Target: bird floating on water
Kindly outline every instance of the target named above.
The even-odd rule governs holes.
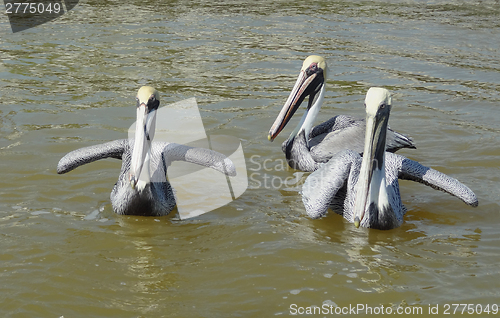
[[[79,149],[66,154],[58,163],[57,170],[59,174],[66,173],[80,166],[100,159],[109,158],[122,159],[121,171],[117,182],[112,191],[110,197],[114,211],[119,214],[153,216],[167,215],[176,205],[173,189],[166,177],[167,167],[174,161],[184,161],[211,168],[215,170],[230,176],[236,176],[236,170],[231,160],[218,152],[202,148],[196,148],[168,142],[153,141],[155,132],[156,112],[160,103],[159,92],[150,86],[144,86],[139,89],[137,96],[137,118],[135,130],[135,139],[122,139]]]
[[[282,145],[282,149],[286,156],[287,162],[292,168],[308,172],[314,171],[320,167],[322,163],[326,163],[334,155],[342,150],[349,149],[361,154],[363,150],[365,125],[365,120],[343,115],[338,115],[319,125],[313,127],[314,121],[322,105],[325,92],[325,82],[328,69],[326,61],[321,56],[311,55],[305,59],[297,80],[287,100],[269,132],[268,139],[272,142],[286,125],[304,100],[306,96],[309,96],[307,108],[298,125],[287,140]],[[402,148],[415,148],[412,139],[390,129],[387,133],[387,151],[394,152]]]
[[[329,207],[348,221],[354,223],[356,227],[366,227],[386,230],[399,227],[403,222],[403,217],[406,212],[401,200],[398,179],[413,180],[457,197],[467,204],[474,207],[478,206],[477,196],[466,186],[455,179],[403,156],[384,151],[385,147],[388,121],[391,108],[391,96],[388,90],[381,88],[370,88],[365,98],[366,116],[366,132],[364,148],[362,158],[357,151],[347,150],[338,153],[331,158],[329,162],[311,174],[305,181],[302,191],[302,199],[309,217],[317,218],[326,214]]]

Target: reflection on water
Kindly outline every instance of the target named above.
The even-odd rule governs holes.
[[[500,160],[498,119],[500,115],[499,39],[500,7],[496,1],[290,2],[280,1],[250,4],[237,1],[215,2],[92,1],[83,3],[53,22],[12,35],[6,17],[0,18],[0,98],[0,228],[2,296],[0,311],[7,317],[102,317],[225,316],[256,317],[264,314],[289,315],[291,304],[306,306],[365,304],[370,305],[427,307],[431,304],[459,303],[490,304],[498,301],[499,250],[497,237]],[[293,129],[287,127],[274,143],[267,142],[267,133],[293,85],[304,57],[313,53],[325,56],[330,67],[326,96],[318,121],[324,121],[336,114],[360,116],[365,93],[370,86],[385,86],[394,93],[390,127],[413,137],[419,149],[400,151],[403,155],[455,177],[475,191],[481,204],[474,210],[453,197],[410,181],[401,182],[402,199],[408,209],[403,226],[391,231],[358,230],[333,213],[318,221],[306,218],[295,180],[305,177],[293,170],[280,168],[281,143]],[[196,96],[208,135],[226,135],[240,137],[248,168],[249,190],[226,206],[189,221],[180,221],[175,214],[160,218],[123,217],[114,214],[108,198],[121,167],[119,160],[104,160],[81,167],[62,177],[54,172],[59,159],[71,150],[125,137],[134,119],[135,91],[145,83],[159,89],[165,104]],[[288,127],[294,127],[304,109],[300,109]]]

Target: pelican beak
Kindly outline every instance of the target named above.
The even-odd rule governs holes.
[[[300,106],[306,96],[310,96],[306,113],[313,103],[316,94],[323,87],[325,79],[322,68],[318,68],[317,63],[313,63],[308,67],[302,69],[292,90],[287,100],[271,128],[267,139],[272,142],[287,124],[296,111]]]
[[[154,136],[156,117],[156,109],[149,111],[147,105],[141,102],[137,108],[137,117],[135,131],[134,147],[133,149],[130,174],[130,181],[132,188],[135,188],[140,179],[146,179],[142,181],[149,182],[149,171],[143,171],[146,165],[149,170],[150,146]]]
[[[373,200],[368,201],[368,197],[373,193],[378,193],[380,189],[372,189],[372,186],[380,186],[379,180],[373,180],[374,171],[384,171],[385,149],[387,129],[390,109],[390,95],[387,103],[383,102],[376,105],[369,105],[368,94],[365,105],[367,109],[365,143],[361,168],[357,185],[354,210],[354,225],[358,228],[363,220],[366,209],[367,201],[371,204]],[[372,112],[368,108],[376,109]],[[378,172],[376,175],[381,176]]]

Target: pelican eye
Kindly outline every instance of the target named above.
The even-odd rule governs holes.
[[[160,100],[158,99],[156,99],[155,95],[151,95],[147,103],[148,111],[149,112],[153,111],[154,110],[158,109],[160,102]]]
[[[306,72],[307,76],[311,76],[313,74],[318,72],[318,65],[317,63],[313,63],[307,68]]]

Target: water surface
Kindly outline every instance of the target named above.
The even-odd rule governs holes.
[[[167,3],[151,1],[82,1],[73,10],[51,23],[12,35],[6,15],[0,17],[0,213],[0,311],[3,317],[253,317],[289,315],[291,306],[342,306],[357,305],[424,308],[454,303],[491,304],[499,302],[500,247],[498,243],[500,167],[499,129],[500,107],[500,7],[496,1],[386,1],[247,2],[174,1]],[[326,97],[318,123],[338,114],[363,116],[362,101],[369,86],[385,86],[394,93],[390,127],[413,137],[419,149],[399,153],[455,177],[474,190],[481,205],[475,209],[446,194],[412,182],[401,182],[402,199],[408,209],[403,227],[389,231],[358,229],[333,214],[317,221],[306,218],[298,190],[282,182],[297,172],[286,167],[280,145],[298,121],[298,115],[273,143],[267,142],[267,133],[295,81],[303,59],[312,52],[326,57],[330,68]],[[135,92],[146,83],[161,91],[163,105],[196,96],[208,134],[234,135],[241,139],[247,161],[249,188],[240,198],[226,206],[189,221],[179,221],[175,214],[160,219],[114,215],[108,198],[120,170],[120,162],[109,159],[81,167],[66,175],[56,175],[56,164],[64,154],[78,148],[125,137],[135,115]]]

